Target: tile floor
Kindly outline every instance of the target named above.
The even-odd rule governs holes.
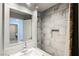
[[[29,49],[25,49],[15,54],[9,55],[12,56],[51,56],[51,55],[38,48],[27,48]]]

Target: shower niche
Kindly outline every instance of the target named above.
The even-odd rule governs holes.
[[[52,29],[51,32],[51,38],[56,34],[54,33],[59,33],[59,29]]]

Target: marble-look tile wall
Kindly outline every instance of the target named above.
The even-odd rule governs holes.
[[[37,23],[37,47],[40,48],[41,48],[41,33],[42,35],[41,30],[41,25],[42,27],[41,22],[41,17],[39,15]]]
[[[67,46],[68,48],[67,43],[67,26],[68,12],[68,4],[63,4],[65,3],[61,4],[58,4],[48,9],[41,14],[42,19],[41,24],[42,29],[41,30],[41,37],[40,35],[41,39],[41,46],[43,50],[51,54],[52,55],[58,55],[56,56],[62,55],[60,56],[64,55],[68,55],[67,50]]]

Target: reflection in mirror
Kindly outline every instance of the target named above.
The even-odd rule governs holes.
[[[25,40],[29,40],[32,39],[32,30],[31,32],[32,28],[31,19],[27,19],[29,20],[24,20],[24,31],[25,35],[24,36]]]
[[[31,15],[27,14],[21,12],[16,10],[10,9],[10,19],[9,23],[10,33],[10,43],[16,43],[24,41],[28,39],[32,39],[32,28],[31,30],[32,25],[31,22],[32,24]]]
[[[13,24],[10,24],[10,43],[12,43],[17,42],[18,38],[17,32],[18,33],[17,29],[17,25]]]
[[[11,18],[10,21],[10,43],[15,43],[19,41],[23,41],[23,20],[14,18]]]

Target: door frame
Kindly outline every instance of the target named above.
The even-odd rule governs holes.
[[[78,3],[71,3],[70,6],[70,55],[73,56],[78,56]]]

